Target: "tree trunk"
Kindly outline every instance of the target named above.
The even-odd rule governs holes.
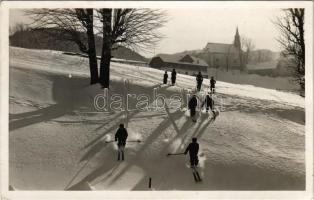
[[[110,64],[111,56],[111,52],[110,52],[106,51],[103,55],[101,60],[101,64],[100,73],[101,83],[104,88],[109,88],[110,82]],[[110,49],[108,50],[110,51]]]
[[[94,84],[99,82],[98,67],[96,53],[96,49],[94,32],[93,27],[94,27],[93,20],[93,9],[75,9],[76,15],[86,29],[87,40],[88,46],[85,46],[84,42],[80,39],[79,34],[81,33],[76,32],[72,33],[72,35],[73,39],[78,46],[81,52],[86,53],[88,54],[90,71],[90,84]]]
[[[111,45],[112,47],[111,40],[111,34],[112,30],[111,26],[112,10],[113,9],[102,9],[101,11],[103,19],[103,41],[101,58],[100,69],[100,82],[103,88],[109,88],[110,82],[110,70],[111,50]]]
[[[87,15],[88,15],[90,19],[90,23],[88,27],[87,28],[88,44],[89,48],[88,52],[90,69],[90,75],[91,77],[90,84],[94,84],[99,82],[98,67],[96,51],[95,39],[94,35],[93,24],[93,9],[87,9]]]

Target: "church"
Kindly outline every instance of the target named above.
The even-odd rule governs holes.
[[[206,47],[203,50],[203,54],[202,56],[206,61],[209,67],[209,68],[213,68],[227,70],[227,71],[232,70],[245,70],[244,54],[241,48],[241,41],[239,33],[238,28],[236,28],[236,31],[233,44],[215,43],[207,43]]]

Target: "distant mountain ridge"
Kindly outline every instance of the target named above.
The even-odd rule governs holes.
[[[47,30],[26,30],[18,31],[9,37],[10,46],[20,47],[32,49],[47,49],[60,51],[77,53],[81,53],[81,52],[75,43],[71,41],[67,41],[61,40],[48,33],[50,31],[46,29]],[[118,48],[112,51],[112,55],[114,58],[130,60],[147,62],[148,59],[136,52],[128,48],[120,46]],[[101,54],[102,42],[102,38],[98,36],[95,36],[96,50],[98,56],[102,55]]]

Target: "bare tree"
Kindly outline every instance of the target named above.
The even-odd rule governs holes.
[[[109,79],[110,69],[111,51],[116,48],[120,46],[124,46],[135,50],[139,50],[139,49],[148,51],[153,48],[156,43],[163,37],[157,30],[163,26],[167,21],[166,17],[166,13],[160,10],[148,9],[101,9],[97,12],[99,13],[99,18],[103,25],[100,31],[103,35],[103,45],[100,68],[100,82],[104,88],[108,88],[110,84],[110,77]]]
[[[250,59],[250,53],[255,49],[255,45],[252,39],[245,36],[241,36],[241,42],[243,49],[245,52],[245,61],[247,65]]]
[[[46,30],[48,34],[53,34],[57,39],[61,40],[74,42],[78,47],[80,51],[87,54],[89,58],[90,72],[91,79],[90,83],[93,84],[98,83],[99,79],[98,73],[96,51],[95,45],[94,24],[94,19],[93,9],[33,9],[25,12],[33,19],[33,23],[31,25],[33,29],[37,29]]]
[[[148,9],[110,9],[106,8],[97,10],[98,14],[94,23],[94,18],[93,9],[34,9],[27,12],[33,19],[33,28],[38,29],[49,29],[49,33],[56,35],[61,40],[66,40],[75,42],[79,48],[81,52],[88,54],[90,63],[91,84],[98,82],[102,83],[102,87],[109,88],[111,51],[120,46],[124,46],[133,49],[140,49],[149,51],[163,36],[156,30],[161,27],[167,22],[164,11]],[[102,34],[103,40],[100,65],[100,75],[98,79],[97,60],[95,42],[95,34],[94,29],[99,31],[99,34]]]
[[[277,40],[283,48],[282,54],[285,56],[293,57],[296,64],[294,71],[295,78],[298,83],[303,91],[305,87],[304,77],[305,73],[305,52],[304,29],[304,8],[290,8],[288,9],[283,9],[283,16],[277,18],[274,22],[280,33],[280,35]]]

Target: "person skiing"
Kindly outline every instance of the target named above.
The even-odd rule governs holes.
[[[203,77],[200,71],[196,77],[197,85],[197,91],[200,91],[201,90],[201,86],[203,81]]]
[[[213,110],[214,102],[212,98],[212,96],[209,92],[205,97],[205,99],[203,103],[204,107],[205,105],[206,111],[207,113],[210,107],[211,110]]]
[[[120,160],[120,152],[122,156],[122,160],[124,160],[124,150],[126,143],[126,142],[128,135],[127,131],[124,127],[124,124],[120,124],[118,129],[115,135],[115,141],[118,141],[118,160]]]
[[[188,108],[190,109],[190,115],[193,122],[196,122],[195,116],[196,114],[197,100],[196,95],[193,95],[188,104]]]
[[[210,83],[210,89],[211,93],[214,93],[215,92],[215,88],[216,80],[215,81],[213,76],[211,76]]]
[[[193,168],[197,167],[199,161],[198,158],[199,144],[197,142],[197,138],[193,137],[192,139],[192,143],[189,144],[184,153],[186,156],[187,152],[189,152],[191,168]]]
[[[174,85],[176,81],[176,74],[177,74],[174,68],[171,74],[172,85]]]
[[[214,101],[212,97],[211,93],[208,93],[205,97],[204,101],[202,105],[202,108],[204,105],[206,109],[206,113],[208,113],[209,109],[210,108],[213,114],[213,119],[217,118],[216,117],[216,114],[213,109],[214,109]]]
[[[168,75],[166,70],[164,76],[163,80],[163,84],[167,84],[168,80]]]

